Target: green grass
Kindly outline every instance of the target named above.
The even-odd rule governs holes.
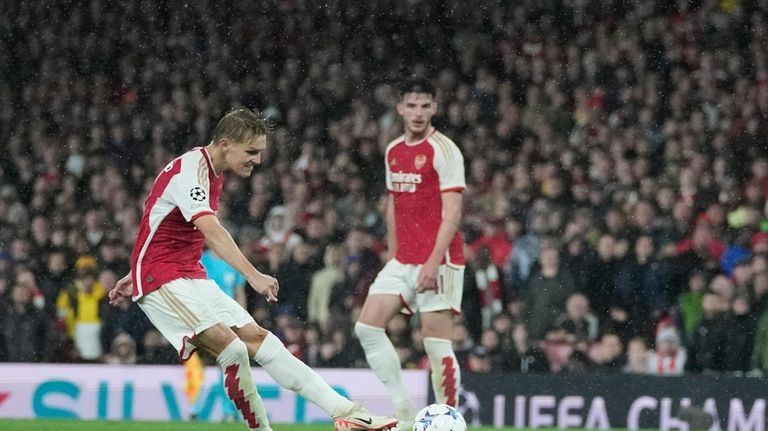
[[[0,430],[7,431],[41,431],[45,430],[66,431],[100,431],[104,430],[111,431],[248,431],[244,424],[225,424],[201,422],[151,422],[129,421],[93,421],[71,420],[0,420]],[[329,424],[317,425],[273,424],[274,431],[329,431],[334,428]],[[470,429],[479,431],[498,431],[499,429],[488,427]],[[509,431],[514,429],[510,427],[501,429]],[[549,431],[546,429],[540,429],[537,431]]]

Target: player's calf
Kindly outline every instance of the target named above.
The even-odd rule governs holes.
[[[234,404],[251,430],[271,431],[264,406],[253,381],[249,355],[245,343],[236,337],[220,354],[217,359],[224,372],[224,384],[225,392]]]
[[[431,365],[431,379],[433,388],[435,395],[436,403],[447,404],[454,407],[458,407],[458,396],[461,380],[461,372],[450,340],[440,338],[428,337],[424,337],[424,346]]]

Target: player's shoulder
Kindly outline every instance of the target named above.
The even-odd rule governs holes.
[[[208,160],[208,155],[206,151],[203,147],[195,147],[180,156],[182,163],[182,171],[187,175],[195,176],[201,184],[207,183],[210,168]]]
[[[179,158],[182,162],[182,164],[195,167],[200,166],[204,166],[207,168],[206,154],[204,148],[200,147],[195,147],[186,152],[179,156]]]
[[[160,175],[169,173],[174,175],[183,169],[185,170],[205,164],[205,157],[200,148],[195,148],[178,156],[172,160],[166,165]]]
[[[461,151],[454,141],[436,129],[428,138],[428,142],[435,148],[440,150],[440,154],[444,155],[447,160],[455,157],[461,157]]]

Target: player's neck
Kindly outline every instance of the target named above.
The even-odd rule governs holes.
[[[214,169],[214,174],[218,176],[220,174],[226,169],[224,155],[219,145],[215,145],[214,143],[211,143],[205,147],[207,152],[209,156]]]
[[[434,130],[434,127],[430,126],[423,131],[418,133],[415,133],[406,129],[404,136],[406,144],[414,144],[419,143],[425,140],[428,136],[432,134]]]

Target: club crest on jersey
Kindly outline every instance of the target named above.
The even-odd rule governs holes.
[[[199,202],[204,201],[206,197],[206,193],[204,189],[196,186],[197,187],[193,187],[190,191],[190,197],[195,201]]]
[[[421,169],[425,164],[427,160],[427,156],[423,154],[420,154],[415,157],[414,161],[414,165],[417,170]]]

